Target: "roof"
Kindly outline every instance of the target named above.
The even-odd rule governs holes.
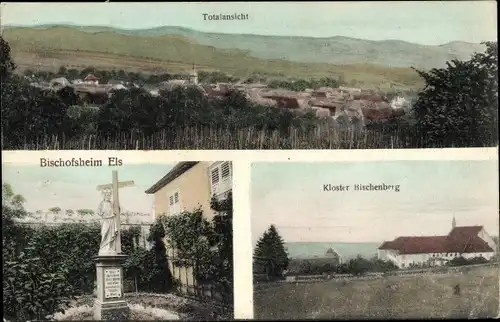
[[[98,80],[98,78],[92,74],[90,74],[84,79],[86,80],[93,81]]]
[[[477,235],[484,228],[481,226],[466,226],[464,227],[456,227],[449,233],[448,238],[449,247],[451,252],[489,252],[494,251],[486,242]]]
[[[446,253],[446,236],[420,236],[418,237],[399,237],[392,241],[388,242],[384,242],[383,247],[379,247],[379,249],[384,249],[397,250],[401,254],[410,254],[433,253]]]
[[[199,162],[190,161],[188,162],[180,162],[175,165],[168,173],[151,187],[144,192],[150,194],[155,193],[181,175],[187,171]]]
[[[465,253],[488,252],[493,252],[494,250],[489,246],[487,242],[480,238],[477,234],[484,228],[481,226],[466,226],[462,227],[456,227],[446,236],[435,236],[399,237],[392,241],[386,241],[377,249],[396,250],[401,254],[443,253]]]

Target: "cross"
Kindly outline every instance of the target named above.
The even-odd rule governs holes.
[[[106,184],[97,186],[98,191],[106,189],[112,189],[113,197],[113,212],[115,215],[116,225],[118,232],[117,240],[116,242],[117,247],[116,251],[119,255],[121,252],[121,235],[120,231],[121,227],[120,218],[119,194],[119,188],[129,187],[134,185],[134,181],[130,181],[118,182],[118,171],[114,170],[112,172],[112,184]]]

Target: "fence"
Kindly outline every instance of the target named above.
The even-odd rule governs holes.
[[[35,140],[17,144],[2,141],[3,150],[123,150],[180,149],[309,149],[387,149],[479,147],[471,142],[442,142],[430,143],[424,138],[409,130],[367,130],[360,131],[349,128],[340,130],[329,126],[318,125],[314,130],[306,131],[291,127],[288,131],[271,131],[254,128],[220,129],[188,127],[175,130],[162,130],[151,135],[134,132],[109,135],[103,134],[92,134],[69,138],[63,136],[47,136],[39,137]],[[491,142],[482,142],[481,147],[491,147],[498,146],[498,140]]]
[[[177,257],[173,249],[169,248],[167,251],[169,266],[172,276],[177,285],[177,290],[182,296],[198,300],[200,301],[213,303],[225,306],[232,305],[233,299],[233,291],[232,286],[225,287],[218,281],[205,281],[203,282],[196,279],[194,269],[197,260],[190,258],[181,258]],[[178,264],[180,261],[182,265]]]
[[[330,280],[335,280],[339,281],[343,280],[347,281],[354,280],[369,280],[378,279],[390,276],[414,276],[426,274],[427,275],[439,275],[457,273],[461,272],[462,273],[478,268],[487,267],[498,267],[499,263],[494,262],[490,263],[458,266],[444,266],[422,269],[398,270],[383,272],[369,272],[359,276],[356,276],[352,274],[333,274],[311,275],[293,275],[287,276],[284,280],[274,281],[271,284],[292,283],[307,283],[322,282]],[[254,284],[270,284],[262,282],[268,282],[267,278],[263,277],[262,274],[254,274]]]

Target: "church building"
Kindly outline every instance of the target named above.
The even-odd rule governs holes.
[[[453,218],[451,231],[445,236],[409,236],[399,237],[391,241],[385,241],[378,249],[378,258],[382,260],[390,260],[400,268],[406,268],[416,265],[426,264],[432,266],[436,266],[443,265],[454,258],[461,257],[468,259],[478,257],[482,257],[489,261],[495,255],[496,249],[496,245],[494,241],[491,237],[485,230],[483,226],[456,226],[455,218]]]

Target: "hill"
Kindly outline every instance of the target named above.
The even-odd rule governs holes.
[[[131,30],[102,26],[79,26],[65,25],[63,27],[90,33],[103,32],[110,32],[125,35],[145,37],[155,37],[169,35],[181,36],[195,43],[220,49],[237,49],[254,57],[269,60],[280,59],[297,62],[314,63],[324,63],[341,65],[350,64],[373,64],[394,67],[412,67],[427,69],[445,66],[445,62],[454,59],[467,60],[475,52],[482,51],[486,48],[480,44],[461,42],[452,42],[437,46],[422,45],[398,40],[389,40],[375,41],[338,36],[323,38],[291,36],[272,36],[245,34],[231,34],[202,32],[188,28],[172,26],[165,26],[148,29]],[[42,29],[48,29],[61,26],[53,25],[42,25],[35,28]]]
[[[343,75],[345,81],[349,82],[355,80],[364,87],[372,86],[387,87],[419,87],[422,83],[418,75],[410,68],[395,68],[365,63],[345,65],[337,65],[324,63],[296,62],[285,60],[256,58],[247,51],[239,49],[226,49],[200,44],[186,36],[177,34],[149,35],[140,35],[140,31],[134,31],[134,35],[112,29],[101,30],[96,27],[92,32],[79,30],[73,27],[57,26],[33,28],[16,27],[6,28],[3,32],[3,37],[10,43],[14,59],[20,68],[55,69],[62,65],[75,68],[93,66],[100,68],[112,68],[148,72],[185,72],[191,69],[192,63],[196,64],[198,69],[209,71],[218,70],[239,77],[244,77],[257,74],[273,78],[293,77],[314,78]]]

